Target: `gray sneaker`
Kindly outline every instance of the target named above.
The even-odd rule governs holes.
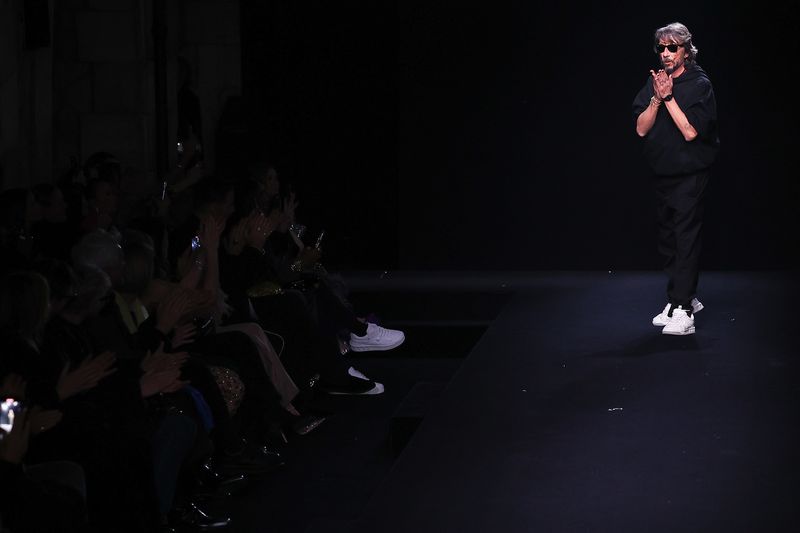
[[[663,311],[657,315],[652,319],[652,323],[654,326],[663,327],[667,325],[672,318],[668,315],[671,305],[672,304],[667,303]],[[692,310],[693,314],[697,313],[705,307],[703,305],[697,298],[693,298],[691,302]]]

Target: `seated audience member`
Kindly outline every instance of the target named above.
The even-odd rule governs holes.
[[[206,291],[214,304],[202,318],[213,335],[204,335],[199,339],[206,344],[243,336],[248,338],[258,350],[260,362],[280,398],[280,403],[285,411],[276,416],[293,430],[303,435],[321,423],[323,418],[311,413],[301,414],[292,403],[299,390],[279,359],[262,329],[248,320],[242,321],[225,321],[229,307],[226,301],[227,295],[221,290],[218,271],[220,237],[233,206],[233,190],[228,182],[204,181],[195,192],[197,207],[190,218],[169,238],[173,277],[185,289]],[[148,301],[157,302],[165,290],[169,290],[170,285],[162,280],[153,282],[147,296]],[[255,369],[246,376],[252,380],[259,373]],[[272,429],[275,434],[282,430]],[[218,344],[217,352],[223,348]]]
[[[257,433],[259,424],[278,426],[283,416],[288,415],[280,406],[275,390],[263,365],[260,357],[256,355],[257,348],[247,333],[233,329],[221,332],[213,322],[208,326],[202,326],[216,314],[212,308],[198,310],[190,316],[182,316],[170,342],[174,349],[178,341],[181,348],[201,357],[211,364],[215,373],[227,372],[244,383],[244,392],[236,405],[241,407],[241,422],[250,429],[244,428],[245,433]],[[150,238],[140,232],[128,231],[123,246],[126,257],[126,287],[119,290],[123,297],[139,304],[145,313],[159,313],[156,307],[149,308],[140,300],[156,282],[152,276],[153,255],[152,242],[148,244],[142,241]],[[220,301],[213,284],[203,288],[175,284],[165,287],[163,283],[157,283],[161,289],[167,288],[166,297],[173,291],[203,294],[209,294],[208,303]],[[202,232],[207,243],[217,240],[221,228],[208,225]],[[181,336],[180,340],[176,341],[175,335]],[[133,239],[138,239],[141,244],[137,244]],[[232,378],[226,377],[223,383]],[[203,323],[198,325],[197,318]]]
[[[99,151],[93,153],[85,159],[82,169],[83,181],[87,183],[92,180],[99,179],[111,183],[115,190],[119,190],[122,176],[122,167],[121,163],[113,154],[103,151]]]
[[[0,398],[17,397],[23,405],[9,431],[0,430],[0,532],[156,533],[223,530],[232,522],[222,506],[233,491],[282,466],[293,442],[287,435],[310,433],[332,414],[317,409],[325,395],[379,395],[384,386],[355,369],[343,354],[394,349],[405,341],[404,332],[383,327],[350,302],[345,279],[323,267],[323,245],[306,240],[298,228],[298,199],[269,162],[239,160],[243,173],[230,182],[206,175],[198,143],[189,143],[177,170],[138,199],[126,196],[120,210],[122,166],[109,152],[94,152],[81,167],[77,161],[58,183],[0,192]],[[217,498],[218,516],[207,511],[208,498]]]
[[[257,354],[247,338],[226,339],[226,350],[222,351],[204,338],[199,347],[185,345],[180,348],[190,354],[181,367],[181,378],[192,384],[189,388],[201,413],[208,413],[204,419],[214,446],[214,463],[227,474],[234,473],[266,474],[284,463],[281,455],[264,443],[244,438],[249,430],[255,433],[255,438],[265,438],[264,433],[268,432],[267,421],[275,410],[272,405],[262,410],[255,409],[251,417],[250,405],[260,401],[267,401],[274,393],[266,379],[262,380],[256,372],[250,372]],[[133,248],[130,257],[132,268],[126,271],[125,252],[110,235],[99,229],[83,237],[73,250],[75,264],[99,267],[110,277],[112,288],[109,299],[100,313],[89,321],[90,334],[98,350],[113,349],[120,358],[140,361],[143,350],[156,351],[161,344],[169,351],[182,318],[192,316],[201,302],[182,289],[173,291],[163,299],[151,314],[139,304],[131,291],[131,285],[141,283],[141,272],[132,277],[134,270],[147,263],[134,257],[143,251]],[[253,388],[245,411],[232,417],[221,386],[210,367],[231,365],[230,356],[237,357],[236,365],[250,364],[247,378],[259,381],[259,386]],[[246,427],[237,427],[241,421]]]
[[[24,400],[30,408],[49,417],[33,425],[33,432],[40,431],[30,443],[29,456],[35,462],[69,460],[77,462],[83,467],[92,490],[87,501],[90,522],[114,531],[125,531],[118,521],[135,531],[158,525],[153,482],[145,436],[135,432],[115,440],[99,419],[93,403],[87,402],[85,394],[97,387],[100,382],[115,372],[113,354],[103,354],[88,360],[78,367],[67,366],[57,355],[46,351],[43,340],[50,307],[49,289],[46,279],[36,272],[16,272],[4,275],[0,289],[0,321],[3,348],[0,375],[16,374],[27,382]],[[117,465],[120,454],[127,456],[125,464]],[[136,496],[126,495],[133,488]],[[112,443],[125,446],[118,449]]]
[[[110,470],[108,464],[119,460],[120,456],[129,458],[129,463],[139,469],[152,469],[152,486],[161,522],[174,524],[192,522],[220,523],[220,518],[208,519],[198,514],[199,509],[190,507],[186,488],[180,495],[181,485],[191,487],[191,477],[199,467],[200,456],[209,448],[198,429],[199,423],[180,376],[180,366],[186,353],[172,358],[157,352],[145,356],[140,365],[116,364],[114,372],[80,395],[80,401],[62,404],[78,414],[72,416],[74,428],[59,446],[63,450],[86,439],[103,447],[82,445],[80,449],[91,452],[89,459],[104,470],[122,477],[128,465]],[[84,323],[103,308],[111,288],[107,276],[100,270],[84,269],[78,277],[67,264],[56,260],[39,262],[36,267],[48,280],[51,290],[51,315],[44,332],[43,351],[67,365],[84,372],[90,371],[98,357],[93,359],[94,347]]]
[[[274,272],[275,280],[283,286],[307,287],[311,283],[314,287],[313,296],[321,310],[318,314],[321,326],[328,332],[332,331],[342,340],[343,350],[364,351],[381,351],[395,348],[404,342],[405,337],[402,331],[387,329],[355,315],[352,305],[347,299],[347,291],[343,280],[339,277],[330,275],[320,263],[322,252],[318,244],[307,246],[294,229],[296,222],[296,210],[299,204],[293,192],[281,199],[280,194],[281,185],[275,168],[271,164],[258,162],[250,167],[249,179],[243,185],[242,201],[238,208],[247,212],[260,210],[276,221],[274,229],[268,237],[264,250]]]
[[[344,362],[335,335],[321,327],[316,315],[315,287],[283,286],[265,243],[267,238],[277,227],[277,214],[266,215],[254,209],[238,213],[238,218],[231,222],[221,266],[221,284],[236,311],[232,320],[257,320],[264,329],[277,333],[286,339],[286,352],[282,361],[295,381],[302,387],[316,382],[315,376],[319,375],[319,389],[334,394],[379,394],[383,392],[382,385],[368,379]],[[213,197],[205,209],[215,209]],[[277,289],[264,291],[264,287]]]
[[[81,229],[84,234],[96,229],[101,229],[118,236],[119,231],[116,225],[116,217],[118,209],[118,194],[114,184],[109,180],[102,178],[93,178],[87,182],[85,189],[85,193],[87,204],[87,212],[81,223]]]

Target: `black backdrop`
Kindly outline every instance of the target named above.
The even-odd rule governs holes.
[[[798,58],[797,13],[782,3],[741,5],[718,2],[649,3],[622,1],[609,6],[534,2],[453,3],[409,1],[397,2],[260,2],[241,0],[245,137],[227,145],[245,148],[238,158],[269,154],[285,181],[292,182],[301,199],[299,214],[312,235],[326,228],[329,262],[353,268],[534,270],[538,269],[658,269],[651,184],[633,128],[631,101],[657,62],[651,47],[653,29],[677,19],[689,27],[700,50],[698,61],[713,79],[719,109],[722,149],[709,192],[704,266],[709,269],[766,269],[791,267],[798,246],[797,123],[800,92],[790,80]]]

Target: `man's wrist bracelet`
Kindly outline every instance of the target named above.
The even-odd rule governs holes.
[[[656,107],[660,106],[661,102],[661,100],[657,99],[655,95],[653,96],[652,96],[650,100],[650,104],[655,105]]]

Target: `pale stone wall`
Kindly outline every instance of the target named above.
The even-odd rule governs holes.
[[[154,135],[155,118],[152,46],[147,45],[152,38],[149,0],[71,0],[66,2],[57,1],[54,16],[53,63],[54,109],[54,165],[65,170],[73,159],[81,164],[94,152],[103,151],[113,153],[123,165],[122,198],[135,196],[147,190],[155,180]]]
[[[216,127],[228,96],[241,95],[241,55],[239,2],[235,0],[182,0],[182,34],[179,39],[179,54],[186,58],[193,67],[193,89],[200,99],[203,123],[203,136],[206,164],[212,172],[215,166],[214,148],[216,132]]]
[[[22,6],[22,0],[0,0],[0,168],[1,176],[0,189],[24,186],[30,182],[49,181],[52,177],[52,95],[51,48],[26,49],[24,44],[25,30]]]
[[[52,46],[26,51],[24,44],[23,0],[0,0],[0,163],[4,176],[3,188],[50,181],[70,167],[73,160],[81,164],[95,151],[110,151],[122,161],[124,169],[123,193],[138,193],[155,183],[155,144],[156,110],[153,44],[153,0],[51,0]],[[226,99],[241,92],[241,72],[238,0],[164,0],[167,11],[167,106],[169,139],[175,139],[177,116],[177,55],[184,55],[193,67],[193,87],[201,102],[206,165],[213,171],[215,130]],[[171,166],[175,163],[174,144],[170,141],[167,151]]]

